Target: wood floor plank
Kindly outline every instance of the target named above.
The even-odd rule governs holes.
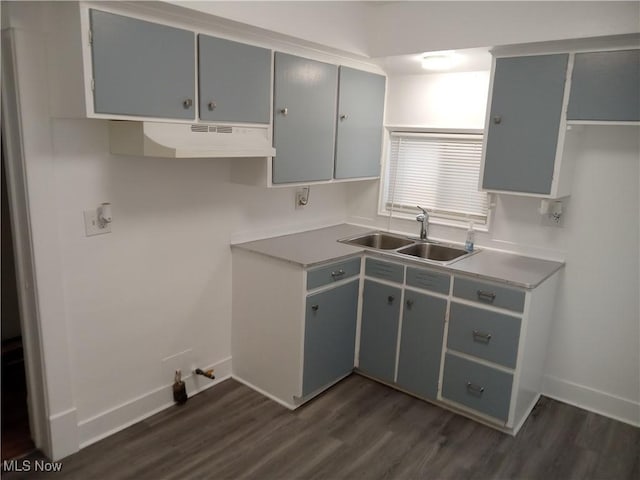
[[[286,480],[293,479],[325,480],[354,479],[444,479],[637,480],[640,469],[640,429],[543,397],[515,438],[358,375],[352,375],[296,411],[291,411],[237,382],[228,380],[190,399],[185,405],[173,407],[97,443],[63,460],[63,469],[60,474],[2,473],[3,480],[31,479],[163,480],[206,479]]]

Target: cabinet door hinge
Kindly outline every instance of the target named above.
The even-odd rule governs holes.
[[[92,30],[88,30],[88,36],[89,44],[92,45],[93,43],[93,37]]]
[[[91,82],[91,90],[94,91],[95,91],[95,81],[92,77]]]

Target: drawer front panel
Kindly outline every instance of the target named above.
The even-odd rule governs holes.
[[[512,368],[516,366],[521,322],[519,318],[461,304],[451,303],[450,319],[447,342],[448,348],[472,355]]]
[[[453,292],[454,296],[486,304],[519,312],[524,312],[525,292],[519,289],[507,287],[493,283],[462,277],[455,277]]]
[[[443,380],[442,396],[482,413],[506,422],[508,418],[510,401],[513,379],[513,375],[446,353]]]
[[[450,275],[444,273],[423,269],[411,267],[407,267],[407,285],[425,289],[444,294],[448,294],[450,286]]]
[[[402,283],[404,279],[403,266],[398,264],[395,264],[371,258],[366,258],[365,275],[375,277],[395,282]]]
[[[335,263],[307,271],[307,289],[309,290],[315,288],[341,280],[358,275],[359,276],[361,260],[359,257]]]

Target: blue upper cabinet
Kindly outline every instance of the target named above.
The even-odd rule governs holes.
[[[90,10],[90,20],[92,39],[92,57],[94,88],[94,109],[96,114],[130,115],[149,117],[181,119],[195,119],[195,34],[189,31],[96,10]]]
[[[376,177],[380,175],[380,167],[385,89],[385,77],[379,75],[341,66],[339,72],[339,91],[338,114],[335,167],[335,178],[339,179],[363,177]]]
[[[570,98],[567,116],[569,120],[592,121],[640,121],[640,50],[613,51],[580,53],[575,55]]]
[[[552,195],[552,186],[557,153],[569,54],[548,55],[501,58],[496,59],[486,135],[482,184],[484,190],[541,195]]]
[[[270,119],[271,79],[271,50],[200,34],[198,38],[199,105],[200,119],[207,121],[219,121],[269,124]]]
[[[274,97],[274,144],[277,154],[273,161],[273,184],[330,180],[333,176],[335,127],[338,71],[337,66],[287,54],[275,52]]]

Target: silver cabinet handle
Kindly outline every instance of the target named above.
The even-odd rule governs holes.
[[[211,111],[215,110],[217,106],[216,102],[212,101],[208,103],[208,109]]]
[[[409,298],[406,302],[407,308],[410,309],[411,309],[414,304],[414,301],[410,299]]]
[[[473,329],[472,333],[474,341],[485,343],[489,343],[492,337],[491,333],[481,332]]]
[[[339,269],[336,273],[335,271],[331,272],[331,276],[335,279],[337,277],[341,277],[339,276],[345,275],[346,272],[342,269]]]
[[[392,304],[394,302],[395,298],[393,295],[389,295],[387,299],[388,303],[388,304]]]
[[[279,111],[283,116],[287,116],[288,114],[288,108],[286,107],[279,110]]]
[[[502,120],[502,119],[501,115],[495,115],[493,118],[493,123],[496,124],[501,124]]]
[[[477,290],[477,293],[478,299],[485,300],[490,302],[494,301],[496,297],[496,293],[494,292],[490,292],[481,290]]]
[[[345,121],[344,120],[348,119],[348,115],[346,114],[340,114],[340,116],[339,117],[341,121]]]
[[[466,385],[467,391],[477,396],[481,396],[483,393],[485,389],[484,387],[474,384],[468,381],[467,381]]]
[[[318,311],[319,307],[319,305],[317,304],[315,304],[311,306],[311,308],[314,312],[317,311]]]
[[[188,98],[183,101],[183,106],[186,110],[187,109],[191,108],[193,104],[193,100],[189,98]]]

